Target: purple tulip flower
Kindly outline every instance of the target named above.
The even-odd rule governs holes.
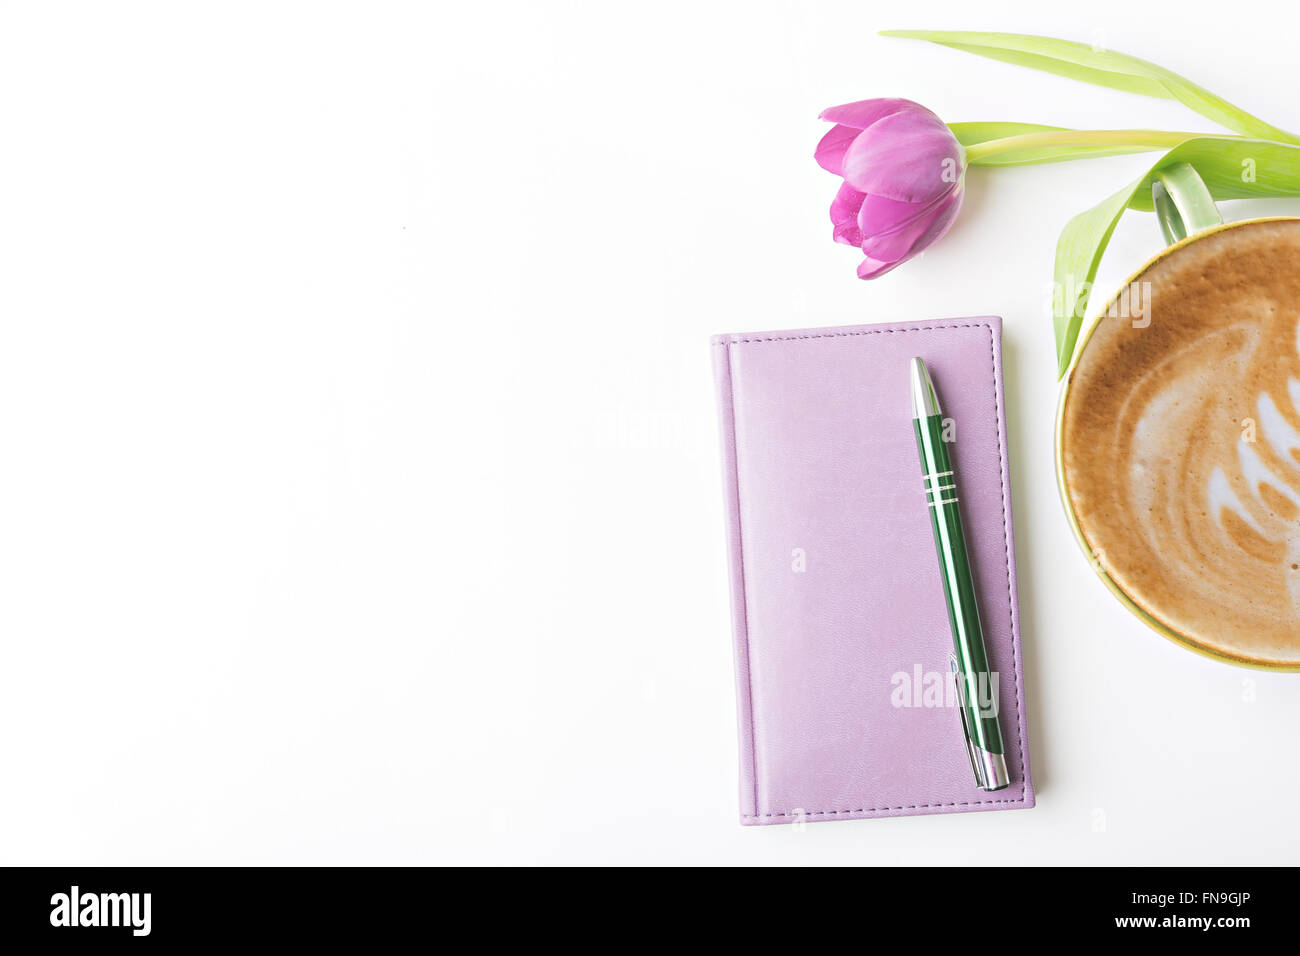
[[[954,223],[962,203],[966,153],[947,126],[931,111],[911,100],[882,98],[862,101],[826,109],[819,118],[836,124],[819,142],[814,158],[824,169],[844,179],[830,209],[834,241],[858,246],[866,256],[856,274],[863,279],[879,277],[938,241]]]

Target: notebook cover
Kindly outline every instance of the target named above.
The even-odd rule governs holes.
[[[741,823],[751,825],[1032,807],[1034,800],[1027,748],[1001,369],[1001,318],[979,318],[716,336],[712,344],[721,420],[739,726]],[[1001,792],[983,792],[974,785],[958,713],[935,680],[946,684],[952,643],[911,419],[908,368],[913,355],[926,360],[945,413],[955,425],[954,464],[991,668],[998,673],[999,711],[1011,784]]]

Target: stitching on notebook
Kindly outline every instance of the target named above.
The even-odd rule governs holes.
[[[1004,558],[1007,574],[1008,610],[1012,641],[1014,702],[1016,708],[1018,745],[1020,749],[1022,784],[1022,795],[1019,802],[1025,801],[1024,778],[1026,762],[1022,715],[1019,708],[1019,694],[1018,676],[1020,671],[1019,644],[1015,618],[1016,604],[1012,588],[1010,526],[1007,516],[1006,502],[1008,497],[1007,482],[1008,473],[1005,449],[1005,437],[1003,433],[1003,418],[995,373],[992,387],[999,449],[1002,522],[1004,530]],[[989,337],[991,363],[996,372],[995,342],[991,326],[986,326]]]
[[[977,801],[890,806],[886,807],[870,807],[854,809],[792,812],[784,813],[742,814],[742,819],[760,819],[767,818],[846,814],[868,812],[984,805],[989,804],[1017,804],[1023,802],[1023,799],[1005,799]]]
[[[969,323],[956,325],[916,328],[890,328],[870,329],[855,331],[827,332],[807,334],[731,339],[723,339],[716,344],[725,348],[735,344],[773,342],[885,334],[917,332],[934,332],[957,328],[986,328],[992,336],[992,328],[986,323]]]
[[[734,378],[731,362],[731,345],[915,332],[937,332],[960,328],[984,328],[988,334],[992,367],[996,370],[993,329],[988,323],[963,323],[950,325],[909,328],[885,328],[719,340],[714,344],[726,349],[729,375],[733,380],[731,388],[733,431],[735,426]],[[1018,669],[1019,665],[1018,642],[1014,624],[1010,561],[1010,533],[1006,513],[1006,466],[1000,404],[995,373],[992,385],[999,453],[1000,503],[1004,535],[1013,659],[1013,681],[1017,721],[1017,738],[1020,749],[1022,776],[1025,764],[1022,714],[1019,709]],[[740,819],[759,819],[785,817],[833,815],[886,811],[1000,804],[1023,804],[1028,794],[1023,790],[1018,799],[995,799],[961,802],[876,807],[836,810],[809,810],[785,812],[742,814]],[[751,725],[751,750],[750,759],[754,780],[754,799],[757,808],[757,788],[756,745],[753,733],[753,708],[752,673],[750,669],[748,596],[744,585],[742,536],[740,551],[740,561],[742,572],[742,603],[745,609],[745,646],[747,671],[750,681],[749,717]],[[739,473],[737,448],[737,509],[739,513]]]
[[[737,540],[737,565],[740,571],[741,601],[744,616],[745,669],[749,689],[746,709],[749,717],[749,758],[752,783],[752,804],[758,809],[758,780],[756,758],[756,729],[753,711],[753,695],[752,664],[749,639],[749,619],[747,581],[744,565],[744,540],[740,514],[739,443],[735,441],[736,421],[734,383],[734,368],[732,364],[732,352],[728,346],[726,353],[733,454],[735,461],[734,473]]]

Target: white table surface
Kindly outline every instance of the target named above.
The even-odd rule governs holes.
[[[1294,80],[1295,6],[1256,3],[1227,18],[1212,4],[999,4],[995,14],[945,1],[899,9],[856,3],[224,5],[199,13],[165,4],[0,7],[0,448],[0,767],[0,863],[1296,863],[1300,677],[1239,670],[1194,656],[1149,632],[1106,593],[1075,549],[1054,492],[1051,435],[1056,390],[1048,299],[1055,239],[1065,220],[1132,180],[1153,156],[970,174],[960,223],[926,256],[871,284],[856,280],[854,250],[831,245],[826,210],[836,182],[812,162],[822,107],[881,94],[915,98],[951,121],[1004,119],[1074,126],[1214,129],[1180,105],[1094,88],[928,45],[874,36],[885,27],[1000,29],[1092,41],[1172,67],[1283,127],[1300,128]],[[1031,750],[1040,803],[1029,811],[743,829],[737,825],[734,708],[720,477],[707,338],[712,333],[991,313],[1002,314]],[[1161,243],[1152,217],[1132,213],[1122,222],[1099,280],[1111,288]],[[1228,204],[1228,217],[1300,211],[1290,200]]]

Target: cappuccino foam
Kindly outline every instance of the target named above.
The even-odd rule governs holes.
[[[1135,281],[1147,283],[1144,315],[1102,316],[1074,371],[1063,411],[1063,478],[1080,528],[1099,565],[1135,603],[1174,632],[1224,655],[1257,663],[1300,664],[1300,220],[1246,223],[1199,239],[1158,260]]]

